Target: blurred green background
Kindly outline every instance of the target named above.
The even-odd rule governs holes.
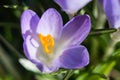
[[[53,8],[57,9],[62,16],[64,24],[69,20],[69,18],[66,13],[62,11],[60,7],[52,0],[0,0],[0,80],[63,80],[64,75],[65,77],[66,70],[63,70],[54,74],[47,74],[35,73],[31,71],[26,70],[18,61],[21,58],[27,58],[24,56],[23,47],[23,40],[21,35],[20,20],[21,14],[24,10],[28,9],[32,9],[34,11],[40,16],[41,16],[43,12],[49,8]],[[90,64],[84,68],[80,70],[77,70],[73,71],[72,75],[69,80],[120,80],[120,63],[119,65],[120,57],[120,45],[119,41],[114,47],[111,47],[115,50],[113,50],[114,56],[113,54],[104,60],[104,56],[106,53],[106,51],[112,43],[111,44],[111,39],[109,34],[111,33],[107,32],[105,33],[101,31],[107,31],[109,28],[108,23],[106,19],[105,15],[99,7],[97,3],[97,0],[94,0],[91,2],[77,13],[76,15],[83,14],[89,14],[91,18],[92,22],[92,26],[91,33],[87,38],[82,44],[86,46],[88,48],[90,55]],[[97,34],[96,32],[100,32],[102,34]]]

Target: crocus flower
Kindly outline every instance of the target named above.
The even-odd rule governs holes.
[[[103,7],[105,13],[111,28],[120,28],[120,0],[98,0],[102,2],[99,3],[102,3]]]
[[[60,15],[55,9],[51,8],[44,12],[44,13],[41,18],[38,17],[36,13],[31,10],[27,10],[23,12],[21,19],[21,26],[22,34],[24,41],[24,45],[23,43],[24,50],[26,57],[38,67],[40,71],[44,73],[48,73],[56,71],[60,68],[71,69],[76,69],[81,68],[85,66],[89,63],[89,55],[87,50],[84,46],[80,45],[79,45],[87,36],[90,30],[91,23],[88,15],[85,15],[77,16],[71,19],[68,23],[63,26],[63,24],[62,19]]]
[[[69,14],[73,14],[77,12],[78,10],[82,8],[92,0],[54,0],[65,12]]]

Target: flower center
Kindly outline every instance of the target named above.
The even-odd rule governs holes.
[[[44,49],[44,52],[48,54],[51,54],[53,52],[54,46],[54,36],[53,38],[50,34],[46,36],[45,36],[41,34],[38,34],[40,39],[40,41]]]

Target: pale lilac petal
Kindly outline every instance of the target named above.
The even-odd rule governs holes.
[[[120,26],[120,0],[111,0],[107,1],[109,0],[104,0],[103,4],[104,2],[103,8],[104,6],[104,10],[105,12],[110,25],[112,28],[119,28]]]
[[[62,27],[63,25],[61,16],[55,9],[51,8],[49,9],[45,12],[44,13],[41,18],[41,19],[38,24],[37,29],[37,33],[40,33],[46,36],[47,35],[49,34],[56,38],[59,38],[61,34]]]
[[[69,14],[73,14],[77,12],[78,10],[82,8],[92,0],[53,0],[58,4],[59,4],[62,9]]]
[[[36,13],[31,10],[27,10],[25,11],[24,11],[21,17],[21,29],[23,36],[24,40],[26,36],[26,33],[29,31],[35,33],[36,33],[36,28],[39,21],[39,18]]]
[[[87,15],[83,15],[81,16],[77,16],[70,20],[64,27],[63,31],[62,32],[62,36],[61,41],[63,42],[66,41],[64,42],[69,42],[70,45],[78,44],[79,45],[87,36],[90,31],[91,25],[90,17]]]
[[[36,64],[38,68],[39,68],[42,73],[49,73],[57,71],[60,67],[60,65],[58,59],[57,60],[53,60],[53,64],[51,65],[47,65],[43,63],[42,66],[40,63]]]
[[[40,70],[41,71],[43,71],[43,65],[42,64],[36,56],[39,48],[39,44],[31,35],[27,35],[27,37],[26,37],[23,45],[24,51],[25,54],[28,59],[37,66]]]
[[[83,46],[74,46],[70,48],[69,48],[63,52],[63,53],[60,57],[59,59],[61,64],[62,69],[63,68],[70,69],[76,69],[81,68],[87,65],[88,65],[89,61],[89,55],[87,49]]]
[[[46,66],[48,65],[45,65],[41,72],[44,73],[49,73],[57,71],[59,68],[55,67],[56,66],[48,67]],[[40,69],[41,69],[38,65],[37,67]]]
[[[40,61],[36,58],[37,52],[39,48],[39,44],[35,39],[30,36],[32,35],[28,35],[25,40],[23,45],[25,54],[27,58],[34,61],[35,60],[39,62]]]

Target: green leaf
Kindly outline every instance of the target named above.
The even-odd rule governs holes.
[[[36,75],[35,78],[36,76],[36,80],[56,80],[54,76],[46,74],[42,74],[44,75]]]
[[[99,35],[112,33],[117,31],[117,29],[96,29],[92,31],[91,31],[89,35],[91,36],[95,35]]]
[[[113,53],[111,57],[120,58],[120,49],[119,49],[114,52],[116,53]]]
[[[14,8],[14,9],[18,7],[18,5],[3,5],[4,8]]]
[[[80,76],[80,77],[77,78],[77,80],[103,80],[107,79],[107,78],[111,71],[113,69],[117,62],[120,58],[120,49],[119,49],[113,53],[106,61],[103,61],[100,63],[94,68],[92,72],[86,73],[85,74]]]

